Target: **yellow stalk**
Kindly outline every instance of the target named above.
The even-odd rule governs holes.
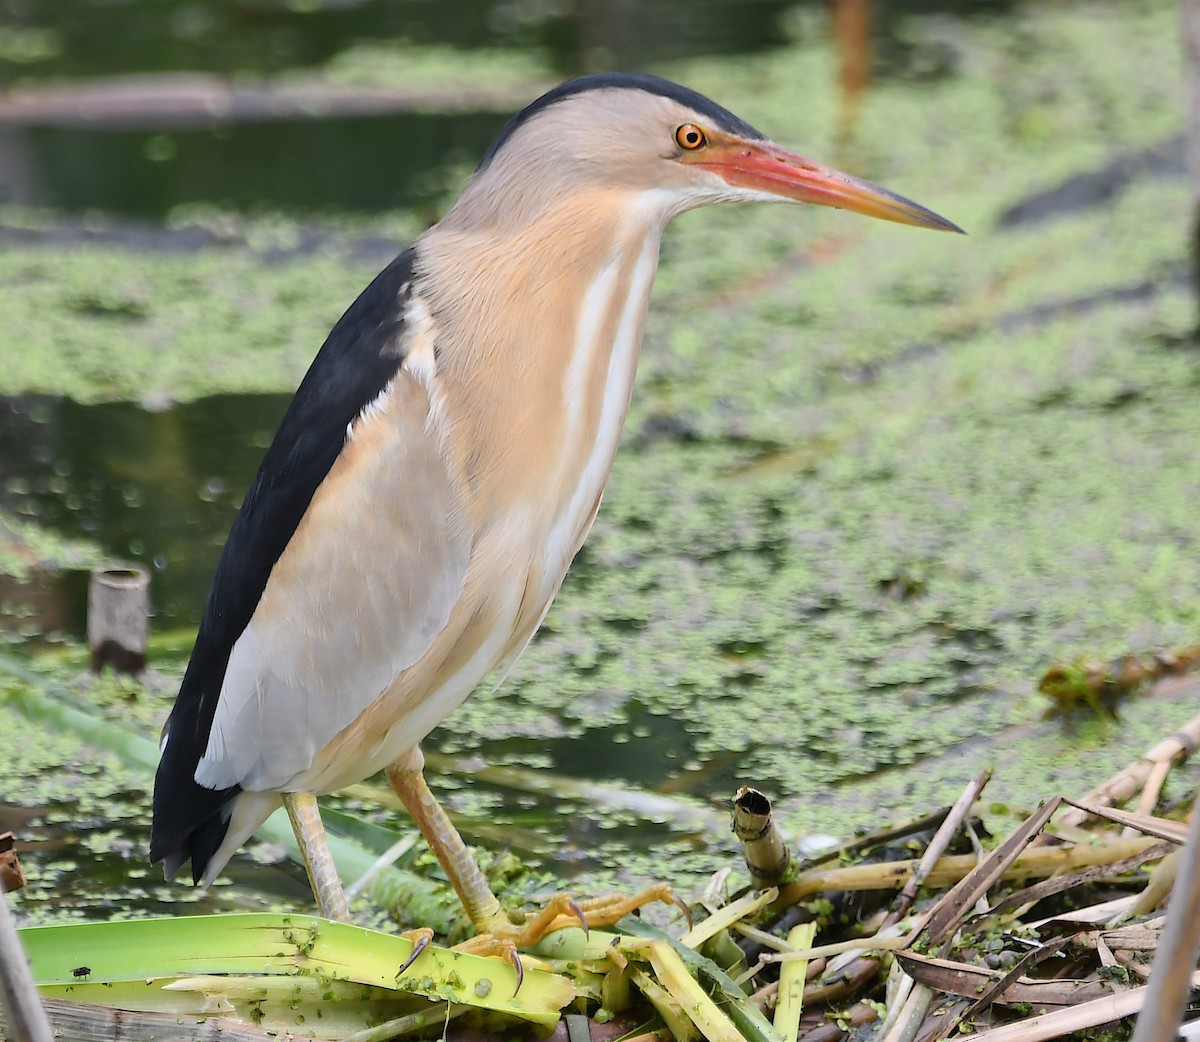
[[[643,968],[631,965],[629,971],[632,980],[645,997],[655,1008],[677,1042],[697,1042],[699,1034],[694,1023],[684,1011],[682,1006],[670,992],[662,986]]]
[[[621,946],[627,954],[635,954],[649,960],[659,985],[665,988],[708,1042],[743,1042],[743,1037],[734,1025],[712,1000],[692,975],[674,948],[664,941],[631,938]],[[637,983],[637,967],[630,967]]]
[[[778,890],[773,888],[756,895],[747,895],[729,904],[687,932],[680,938],[680,942],[689,948],[697,949],[709,939],[729,927],[734,923],[752,915],[776,900],[778,896]]]
[[[628,960],[618,949],[612,948],[609,953],[612,967],[603,979],[601,987],[601,1001],[604,1008],[614,1013],[623,1011],[631,1005],[630,977]]]
[[[796,1042],[803,1005],[804,988],[808,961],[804,959],[791,961],[781,964],[779,981],[778,998],[774,1019],[774,1026],[783,1042]],[[810,922],[798,925],[789,932],[787,941],[796,951],[810,948],[816,933],[816,923]]]

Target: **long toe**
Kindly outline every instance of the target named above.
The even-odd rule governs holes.
[[[658,883],[634,895],[611,894],[580,900],[567,893],[555,894],[538,913],[519,922],[498,915],[475,924],[480,936],[509,942],[518,950],[536,946],[547,934],[572,926],[581,926],[586,930],[611,926],[627,915],[649,904],[656,903],[673,904],[687,912],[686,905],[676,897],[668,884]]]
[[[658,903],[670,904],[680,909],[690,922],[690,911],[682,900],[675,895],[669,884],[657,883],[632,896],[615,894],[604,895],[578,902],[576,907],[586,919],[586,926],[600,928],[613,925],[626,916],[649,904]]]

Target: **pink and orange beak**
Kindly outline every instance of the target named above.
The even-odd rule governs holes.
[[[714,135],[703,148],[680,155],[680,161],[711,171],[733,186],[759,191],[785,199],[844,209],[881,219],[914,226],[965,234],[957,225],[912,201],[881,187],[809,161],[770,142]]]

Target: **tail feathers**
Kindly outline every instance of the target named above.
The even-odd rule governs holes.
[[[226,865],[234,854],[280,806],[282,796],[276,791],[235,791],[232,798],[188,832],[166,837],[159,844],[151,843],[151,861],[164,860],[166,876],[170,880],[190,859],[193,882],[207,888]]]
[[[191,862],[193,883],[199,884],[224,839],[229,828],[232,805],[226,804],[215,814],[207,818],[191,832],[177,838],[175,844],[166,851],[151,850],[151,862],[164,861],[164,875],[167,880],[173,880],[186,863]],[[223,862],[213,873],[221,869]]]

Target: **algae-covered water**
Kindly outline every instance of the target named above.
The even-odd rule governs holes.
[[[1182,110],[1175,10],[1169,2],[1075,2],[888,17],[888,50],[851,141],[837,141],[837,80],[820,11],[795,9],[775,23],[781,38],[752,54],[660,58],[651,67],[715,97],[778,140],[908,194],[965,226],[968,238],[934,235],[826,211],[775,208],[710,210],[682,217],[667,235],[632,412],[602,512],[539,636],[500,688],[486,686],[429,738],[429,748],[470,766],[480,760],[689,799],[699,817],[671,824],[661,811],[599,809],[582,793],[562,798],[435,770],[433,780],[479,843],[529,854],[583,891],[669,873],[683,891],[732,858],[726,833],[706,814],[745,782],[775,796],[789,831],[842,834],[921,813],[952,798],[979,766],[996,766],[992,797],[1021,808],[1057,792],[1080,796],[1195,712],[1195,689],[1181,684],[1130,700],[1119,723],[1045,721],[1035,683],[1050,663],[1195,643],[1200,625],[1200,364],[1185,273],[1189,191],[1177,156]],[[10,332],[0,350],[0,508],[0,563],[16,572],[43,558],[134,557],[154,570],[157,629],[165,638],[151,692],[129,692],[108,679],[90,696],[150,736],[168,707],[195,621],[222,538],[279,413],[327,329],[380,265],[430,217],[423,207],[376,214],[191,208],[182,199],[160,227],[16,206],[0,214],[0,311]],[[26,915],[158,912],[192,893],[155,884],[144,865],[147,772],[7,711],[0,737],[0,820],[35,840]],[[243,857],[210,902],[221,908],[304,900],[297,875]],[[79,689],[77,651],[36,651],[53,684]],[[56,627],[77,635],[80,623],[68,591]],[[427,199],[454,195],[444,182]]]

